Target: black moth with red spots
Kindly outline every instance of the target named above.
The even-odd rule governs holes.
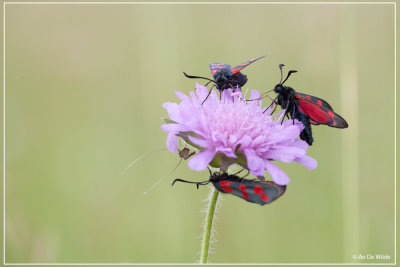
[[[205,85],[207,86],[211,81],[217,89],[221,92],[229,88],[235,89],[236,88],[240,88],[245,85],[248,79],[246,75],[240,72],[244,68],[250,64],[266,56],[267,55],[252,59],[241,64],[233,68],[232,69],[230,65],[222,63],[209,63],[210,69],[214,79],[213,80],[205,77],[189,75],[183,72],[186,77],[192,79],[204,79],[210,81]],[[202,103],[207,99],[211,92],[213,87],[211,87],[209,93]]]
[[[233,68],[230,67],[230,65],[221,63],[211,63],[209,64],[211,72],[216,83],[217,90],[222,91],[229,88],[233,88],[237,87],[241,88],[247,81],[247,76],[241,73],[240,71],[247,66],[252,63],[266,56],[260,56],[262,57],[255,58],[245,62]]]
[[[281,82],[275,86],[274,91],[279,95],[273,100],[285,110],[285,115],[289,116],[293,119],[299,120],[305,127],[301,133],[300,138],[305,141],[311,146],[313,142],[313,138],[311,129],[311,125],[325,125],[337,128],[347,128],[348,126],[347,122],[339,115],[334,112],[332,107],[324,100],[313,96],[297,92],[292,88],[287,86],[283,86],[283,84],[289,77],[293,73],[298,72],[294,70],[290,70],[284,81],[282,83],[282,68],[283,64],[279,65],[281,72]]]
[[[274,201],[284,194],[286,189],[286,186],[277,185],[277,184],[271,181],[261,181],[244,179],[239,177],[235,175],[230,175],[226,173],[220,173],[216,172],[211,175],[209,180],[202,182],[192,182],[180,179],[175,179],[172,184],[173,186],[176,181],[196,184],[198,189],[200,185],[205,185],[211,182],[214,186],[219,192],[224,193],[231,194],[241,198],[249,202],[256,203],[262,205],[268,204]]]

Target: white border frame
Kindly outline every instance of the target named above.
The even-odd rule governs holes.
[[[394,210],[394,263],[211,263],[207,265],[250,265],[254,266],[265,265],[274,265],[283,266],[298,265],[302,266],[329,265],[396,265],[396,239],[397,235],[396,230],[396,220],[397,216],[396,209],[397,199],[396,190],[397,186],[396,182],[397,170],[396,166],[397,160],[396,150],[397,146],[396,138],[397,130],[397,111],[396,100],[397,96],[396,92],[397,60],[397,34],[397,2],[3,2],[3,265],[86,265],[90,266],[94,265],[105,266],[119,265],[123,266],[132,265],[200,265],[196,263],[6,263],[5,240],[6,233],[5,224],[5,144],[5,117],[5,87],[6,82],[5,75],[5,55],[6,50],[5,45],[5,14],[6,5],[33,5],[37,4],[50,5],[56,5],[60,4],[69,5],[154,5],[262,5],[269,4],[292,5],[375,5],[385,5],[390,4],[394,6],[394,105],[395,109],[394,120],[394,164],[394,193],[395,197]]]

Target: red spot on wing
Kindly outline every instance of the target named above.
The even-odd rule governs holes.
[[[227,193],[231,193],[233,190],[233,188],[229,187],[221,186],[221,190],[222,190]]]
[[[232,183],[231,181],[220,181],[219,184],[221,186],[221,190],[227,193],[231,193],[233,190],[233,188],[229,187]]]
[[[240,75],[237,73],[239,73],[241,69],[244,69],[242,68],[235,67],[235,68],[231,70],[232,73],[236,75]]]
[[[335,114],[333,113],[335,112],[329,111],[327,112],[330,117],[333,118],[334,118]]]
[[[317,100],[317,104],[321,106],[322,106],[322,101],[321,100]]]
[[[243,197],[247,200],[248,198],[249,200],[249,194],[246,192],[242,192]]]
[[[239,190],[244,191],[247,189],[245,185],[241,184],[239,186]]]
[[[268,195],[262,192],[260,195],[260,198],[265,202],[267,202],[269,199]]]
[[[253,189],[255,194],[259,194],[262,193],[262,187],[258,185],[253,188],[255,189]]]
[[[231,70],[232,73],[236,75],[238,75],[239,72],[244,68],[252,62],[246,62],[241,64],[240,64],[232,69]]]
[[[311,100],[311,97],[308,95],[306,96],[308,100]]]
[[[232,182],[230,181],[221,181],[219,182],[220,186],[228,186],[232,184]]]
[[[266,56],[260,56],[262,57],[255,58],[243,63],[242,63],[235,67],[231,69],[231,71],[233,74],[237,74],[239,72],[244,68],[255,61],[260,59]]]
[[[253,189],[255,194],[259,195],[260,199],[265,202],[268,202],[269,198],[268,195],[263,192],[262,187],[257,185],[258,186],[253,187],[255,188]]]
[[[314,121],[321,124],[326,124],[331,121],[331,116],[326,111],[316,104],[306,100],[302,97],[298,97],[299,108],[301,112],[302,112],[307,115]],[[309,97],[308,95],[307,98]]]

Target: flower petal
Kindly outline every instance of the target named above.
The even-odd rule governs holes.
[[[265,172],[265,169],[264,160],[258,156],[257,155],[254,150],[248,149],[247,149],[243,151],[245,155],[247,160],[247,165],[249,170],[253,175],[258,176],[263,176]]]
[[[176,132],[169,132],[169,135],[168,133],[166,144],[169,151],[174,153],[178,151],[178,144],[177,146],[178,137],[176,136]]]
[[[186,94],[185,94],[181,92],[175,90],[175,93],[178,98],[182,101],[187,101],[191,102],[190,96],[189,98]]]
[[[278,143],[284,141],[290,140],[295,138],[299,136],[300,132],[300,130],[296,125],[292,125],[282,129],[281,131],[277,131],[274,136],[272,136],[270,141],[274,143]]]
[[[169,123],[171,124],[165,124],[161,125],[161,129],[166,132],[172,132],[170,131],[178,132],[182,128],[181,125],[177,124]]]
[[[230,95],[233,97],[237,97],[242,95],[243,94],[239,91],[235,91],[237,92],[234,92]]]
[[[181,113],[178,104],[169,102],[165,102],[163,105],[163,106],[167,111],[169,116],[173,121],[180,122],[181,120]]]
[[[198,97],[198,98],[202,103],[205,100],[208,95],[209,91],[207,87],[200,85],[202,84],[196,83],[196,93]]]
[[[272,178],[276,184],[280,185],[284,185],[288,184],[290,180],[286,173],[284,172],[277,166],[268,160],[265,160],[265,162],[266,170],[271,174]]]
[[[294,142],[291,143],[292,146],[302,149],[305,151],[307,150],[309,146],[306,141],[301,140],[299,139],[295,139]]]
[[[304,157],[296,158],[294,161],[303,165],[308,169],[311,170],[315,169],[317,166],[318,165],[316,160],[306,155],[302,156]]]
[[[220,147],[216,148],[216,150],[217,153],[221,153],[225,154],[228,157],[233,158],[237,158],[237,156],[233,150],[231,150],[233,149],[229,147],[225,148],[224,147]]]
[[[219,97],[215,90],[213,90],[210,95],[210,97],[211,99],[219,102],[219,100],[220,102]]]
[[[299,128],[300,132],[304,129],[304,125],[299,121],[296,119],[294,119],[294,124],[293,124],[293,120],[291,119],[289,120],[282,121],[284,122],[281,124],[287,127],[290,126],[297,126]]]
[[[192,103],[187,101],[182,101],[179,105],[180,112],[182,121],[186,123],[189,121],[196,120],[196,114],[195,109]]]
[[[226,89],[221,92],[221,97],[222,101],[232,101],[232,96],[231,96],[233,92],[233,90],[231,89]]]
[[[207,148],[208,147],[207,142],[206,140],[199,138],[189,135],[188,137],[190,141],[194,143],[194,144],[204,148]]]
[[[274,146],[274,148],[263,155],[266,157],[266,158],[287,163],[291,162],[297,158],[299,158],[305,155],[305,150],[292,146],[284,146],[280,145],[278,146]]]
[[[245,135],[241,140],[241,141],[237,143],[241,144],[241,148],[245,148],[249,146],[252,140],[250,136],[249,135]]]
[[[256,90],[254,88],[251,92],[250,99],[258,99],[260,97],[260,93]]]
[[[217,160],[226,159],[225,167],[235,163],[243,165],[245,161],[250,172],[258,177],[264,176],[266,170],[270,173],[277,184],[287,184],[289,180],[288,176],[270,160],[278,160],[284,162],[295,161],[310,169],[316,168],[317,162],[305,154],[309,146],[302,140],[298,139],[300,132],[304,127],[302,123],[297,120],[284,120],[282,124],[278,117],[285,115],[283,111],[270,115],[270,110],[264,113],[265,108],[261,107],[263,101],[244,101],[240,95],[241,89],[229,88],[218,94],[216,90],[212,90],[209,96],[209,88],[196,83],[196,90],[187,94],[175,92],[176,96],[181,100],[179,104],[167,102],[162,106],[167,110],[171,120],[166,120],[166,124],[160,127],[168,133],[167,146],[170,151],[176,152],[178,148],[177,143],[178,135],[199,149],[199,153],[191,158],[188,163],[190,168],[200,171],[205,169],[218,154]],[[258,99],[261,94],[257,91],[252,89],[250,98]],[[222,163],[214,165],[220,167]],[[207,101],[203,102],[208,95]]]
[[[188,165],[192,170],[199,171],[205,170],[210,162],[212,161],[216,153],[213,151],[209,149],[207,149],[205,150],[200,152],[194,156],[189,160]]]

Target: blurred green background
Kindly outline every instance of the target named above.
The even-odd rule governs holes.
[[[151,150],[165,147],[166,133],[160,130],[161,118],[168,116],[162,106],[165,101],[177,101],[174,90],[188,92],[194,89],[195,81],[184,78],[182,71],[211,78],[208,62],[220,62],[235,65],[265,54],[269,56],[244,69],[249,81],[244,88],[270,90],[280,79],[278,63],[299,71],[286,83],[299,91],[326,99],[348,122],[351,127],[343,130],[320,126],[313,129],[315,143],[307,152],[319,162],[318,169],[310,171],[298,164],[279,164],[291,178],[286,194],[274,204],[262,207],[228,195],[223,197],[216,224],[216,241],[209,262],[220,263],[340,263],[346,262],[385,263],[394,261],[394,4],[368,5],[291,4],[167,5],[90,5],[6,4],[5,9],[6,159],[6,210],[5,262],[13,263],[52,262],[69,263],[108,262],[157,263],[190,263],[198,261],[204,204],[209,189],[182,184],[171,187],[173,178],[201,181],[208,178],[208,172],[192,172],[184,162],[172,175],[147,195],[142,194],[176,165],[179,157],[166,151],[156,152],[138,162],[121,177],[120,172],[134,159]],[[353,255],[389,254],[390,260],[353,260]]]

